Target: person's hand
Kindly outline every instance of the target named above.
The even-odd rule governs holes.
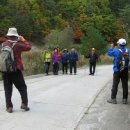
[[[113,42],[110,46],[111,48],[115,48],[115,46]]]
[[[23,36],[19,36],[19,41],[20,41],[24,42],[25,40]]]

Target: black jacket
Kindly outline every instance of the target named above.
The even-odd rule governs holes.
[[[91,54],[93,53],[88,53],[90,54],[85,57],[88,58],[89,58],[89,62],[92,63],[96,63],[98,60],[98,54],[96,53]]]

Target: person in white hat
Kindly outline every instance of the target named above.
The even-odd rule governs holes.
[[[123,38],[122,38],[117,41],[118,49],[117,47],[116,49],[114,44],[111,44],[111,46],[109,50],[108,51],[108,55],[112,57],[114,57],[114,59],[113,64],[114,62],[113,71],[114,71],[113,78],[113,83],[111,93],[111,98],[108,100],[106,101],[109,103],[117,104],[116,96],[117,94],[118,89],[118,85],[121,79],[122,83],[123,92],[123,96],[122,100],[123,104],[127,104],[128,94],[128,74],[129,62],[129,58],[130,52],[126,47],[127,43],[126,45],[126,40]]]
[[[23,68],[24,70],[21,55],[21,53],[25,51],[29,51],[31,49],[31,45],[23,36],[19,36],[16,28],[9,28],[8,32],[7,33],[7,39],[3,44],[7,46],[14,44],[13,48],[13,52],[15,61],[15,68],[16,68],[14,72],[4,72],[2,73],[4,88],[5,92],[6,106],[6,111],[10,113],[14,112],[13,111],[13,104],[11,100],[12,94],[12,90],[13,84],[15,85],[19,92],[20,93],[22,102],[21,103],[21,109],[25,109],[23,110],[27,111],[29,110],[28,103],[27,86],[26,86],[22,72]],[[1,46],[0,48],[2,48]]]
[[[17,34],[17,29],[15,28],[9,28],[8,33],[7,31],[7,36],[12,36],[19,37],[18,32]]]

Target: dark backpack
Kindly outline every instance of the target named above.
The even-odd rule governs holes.
[[[130,66],[130,55],[128,51],[128,50],[127,48],[125,52],[124,52],[120,49],[119,48],[120,53],[119,62],[118,67],[119,65],[119,70],[122,71],[126,68],[128,68],[129,70]]]
[[[14,55],[13,48],[16,43],[17,42],[13,43],[9,42],[4,42],[3,44],[2,42],[2,47],[0,51],[0,71],[3,72],[15,72],[16,70],[16,65]]]

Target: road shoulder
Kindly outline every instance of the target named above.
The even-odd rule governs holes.
[[[122,89],[120,84],[117,96],[117,100],[118,104],[111,104],[107,103],[107,99],[110,97],[111,91],[111,87],[112,81],[110,81],[97,97],[94,103],[92,104],[90,109],[86,112],[84,116],[75,130],[110,130],[130,130],[130,97],[128,100],[128,104],[126,105],[122,104]]]

